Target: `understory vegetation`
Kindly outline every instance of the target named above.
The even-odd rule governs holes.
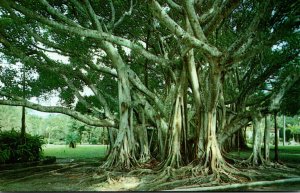
[[[292,0],[268,0],[264,1],[246,0],[241,1],[219,0],[143,0],[139,1],[133,0],[120,1],[78,0],[63,1],[57,0],[1,0],[0,5],[0,54],[0,104],[10,106],[22,106],[22,115],[21,136],[25,133],[26,108],[43,112],[64,114],[84,124],[75,126],[72,132],[63,132],[59,123],[53,131],[49,128],[47,134],[49,145],[54,134],[75,149],[76,143],[100,141],[98,136],[102,136],[102,143],[109,147],[105,162],[99,164],[99,180],[109,180],[112,175],[125,171],[132,175],[145,177],[145,184],[139,188],[143,190],[161,189],[165,187],[193,184],[212,185],[223,183],[237,183],[251,180],[256,173],[247,167],[277,167],[280,163],[278,155],[279,128],[278,116],[298,117],[300,110],[299,19],[299,2]],[[247,131],[251,128],[251,153],[247,159],[239,160],[228,156],[228,152],[237,148],[242,149],[247,147]],[[297,136],[299,121],[296,117],[292,125],[283,124],[283,129],[288,129]],[[274,142],[275,148],[274,161],[270,156],[271,138]]]
[[[26,134],[25,139],[25,143],[22,142],[23,139],[21,137],[20,132],[12,131],[3,131],[5,132],[0,132],[0,164],[7,163],[28,162],[33,161],[37,161],[41,159],[43,154],[42,151],[42,145],[44,144],[43,139],[39,136],[31,136],[30,134]]]

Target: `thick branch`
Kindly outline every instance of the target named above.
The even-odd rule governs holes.
[[[184,43],[185,40],[188,44],[200,49],[212,56],[218,57],[222,55],[222,53],[215,47],[196,38],[192,36],[181,28],[181,26],[179,25],[172,19],[170,17],[162,8],[158,2],[154,0],[151,1],[151,5],[153,12],[153,13],[158,19],[160,21],[174,34],[180,38]]]
[[[116,28],[118,26],[122,23],[126,16],[130,16],[132,14],[133,6],[133,0],[130,0],[130,9],[123,14],[119,19],[117,22],[112,24],[112,28]]]
[[[55,113],[59,113],[63,114],[68,115],[82,122],[92,126],[105,127],[116,127],[115,123],[113,121],[103,120],[99,120],[82,114],[67,108],[56,106],[44,106],[34,103],[30,102],[19,97],[12,97],[17,100],[13,101],[9,100],[0,100],[0,104],[2,105],[17,106],[23,106],[39,111],[44,112]],[[0,91],[0,95],[4,95],[2,91]]]
[[[231,122],[225,126],[224,131],[218,134],[218,140],[220,144],[222,144],[231,136],[240,129],[247,125],[250,121],[251,120],[251,116],[250,112],[242,112],[242,113],[235,115],[235,119],[234,117]]]
[[[228,51],[223,59],[222,63],[225,63],[229,61],[227,60],[237,60],[237,58],[243,58],[241,56],[248,52],[246,52],[251,46],[255,37],[256,32],[257,34],[257,29],[261,20],[263,19],[267,11],[268,1],[266,1],[261,5],[257,11],[258,12],[253,19],[249,26],[245,31],[243,35],[239,38],[229,47]]]
[[[87,109],[91,109],[95,114],[98,114],[99,112],[99,110],[91,105],[92,104],[89,104],[79,92],[78,90],[71,80],[68,79],[66,75],[65,77],[64,73],[62,76],[70,88],[74,91],[76,96],[79,100]]]
[[[30,10],[20,5],[10,1],[9,4],[11,6],[15,9],[21,12],[28,17],[29,17],[47,25],[56,28],[56,29],[68,32],[82,36],[87,37],[94,38],[100,40],[105,40],[112,43],[129,48],[136,51],[141,54],[148,59],[159,63],[168,63],[171,61],[166,60],[151,53],[146,50],[142,46],[131,41],[127,39],[112,35],[108,33],[102,32],[100,34],[98,30],[92,30],[84,28],[70,26],[66,26],[55,21],[53,21],[41,16]]]
[[[200,25],[200,23],[197,17],[196,10],[195,12],[194,5],[194,0],[186,0],[185,7],[185,9],[187,13],[189,20],[190,23],[194,33],[197,38],[202,41],[207,42],[207,40]]]
[[[166,1],[170,6],[172,8],[178,11],[182,12],[183,9],[182,6],[179,5],[172,0],[166,0]]]
[[[57,10],[52,7],[47,1],[48,0],[39,0],[39,2],[41,2],[45,7],[46,5],[46,10],[53,15],[59,18],[67,24],[72,26],[81,27],[80,25],[76,23],[72,20],[68,18],[63,14]]]
[[[239,5],[240,0],[226,0],[222,5],[217,11],[218,12],[214,13],[213,17],[210,21],[204,28],[204,33],[207,34],[211,33],[213,31],[222,23],[223,19],[224,19],[229,16],[234,9]]]

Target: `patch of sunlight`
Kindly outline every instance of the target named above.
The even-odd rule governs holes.
[[[118,179],[113,179],[109,178],[106,182],[95,185],[92,189],[94,190],[92,191],[123,191],[130,190],[136,187],[140,184],[140,180],[138,178],[134,177],[121,177]]]

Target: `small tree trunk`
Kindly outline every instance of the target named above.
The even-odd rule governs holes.
[[[257,165],[263,163],[264,160],[263,160],[261,152],[261,144],[262,140],[261,135],[261,114],[254,116],[253,121],[254,138],[253,149],[253,157],[252,161],[253,165]]]
[[[275,112],[274,115],[274,119],[275,133],[275,162],[278,162],[279,161],[278,152],[278,135],[277,120],[277,112]]]
[[[22,106],[22,111],[21,126],[21,134],[20,134],[21,136],[22,144],[26,143],[25,142],[26,129],[26,125],[25,120],[26,120],[25,113],[25,108],[26,107]]]
[[[166,147],[165,146],[166,139],[168,126],[166,122],[162,119],[161,118],[157,118],[156,123],[158,132],[157,132],[159,151],[158,159],[161,160],[163,160],[165,157],[166,156],[165,151]]]
[[[48,144],[50,144],[51,134],[51,132],[49,130],[48,137]]]
[[[113,129],[115,128],[110,128],[110,130],[107,126],[108,134],[109,146],[109,150],[107,155],[109,155],[112,149],[113,145],[115,142],[116,136],[116,132],[118,132]]]
[[[26,140],[25,134],[26,136],[26,126],[25,119],[26,121],[25,113],[26,109],[25,111],[25,106],[22,106],[22,111],[21,126],[21,143],[24,144],[26,143],[25,139]],[[23,98],[25,101],[25,95],[26,97],[25,91],[26,87],[25,89],[25,66],[23,66],[23,75],[22,86]]]
[[[180,167],[182,163],[182,159],[180,151],[181,143],[180,145],[182,130],[182,122],[183,124],[182,115],[182,98],[179,94],[176,99],[174,112],[173,115],[172,122],[169,129],[169,135],[168,144],[166,147],[168,148],[166,161],[164,163],[164,167],[168,167],[168,166],[176,168]]]
[[[140,113],[142,121],[142,125],[140,126],[136,126],[135,129],[137,129],[137,133],[139,141],[140,151],[139,162],[144,163],[150,160],[150,151],[149,147],[148,140],[147,130],[145,124],[145,118],[143,109],[139,109],[141,110],[141,113]]]
[[[271,127],[270,120],[270,115],[268,115],[270,114],[266,115],[265,119],[265,123],[264,138],[264,157],[265,161],[269,162],[270,160],[270,149],[269,145],[270,141],[270,131]]]
[[[283,115],[283,146],[285,146],[286,137],[285,133],[286,129],[286,125],[285,127],[286,123],[286,117],[287,116]]]
[[[198,137],[197,152],[197,157],[198,159],[202,159],[205,155],[205,151],[206,135],[206,129],[204,129],[208,127],[208,120],[207,113],[201,112],[202,113],[198,116],[198,120],[199,118],[202,120],[199,120],[201,124],[200,124],[198,129],[200,130],[199,133]]]

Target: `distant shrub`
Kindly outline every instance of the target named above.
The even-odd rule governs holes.
[[[69,146],[69,147],[74,148],[76,148],[76,143],[79,142],[79,138],[78,133],[74,132],[67,134],[66,138],[65,141],[66,139],[66,144],[70,145]]]
[[[0,163],[13,163],[22,162],[39,161],[42,156],[42,145],[44,144],[43,140],[41,136],[32,136],[28,134],[26,134],[25,139],[25,143],[23,144],[22,145],[21,140],[20,133],[15,131],[3,131],[5,132],[0,132]]]
[[[98,138],[94,137],[93,137],[89,140],[90,144],[98,144]]]
[[[65,145],[67,143],[64,141],[57,141],[52,144],[56,145]]]

